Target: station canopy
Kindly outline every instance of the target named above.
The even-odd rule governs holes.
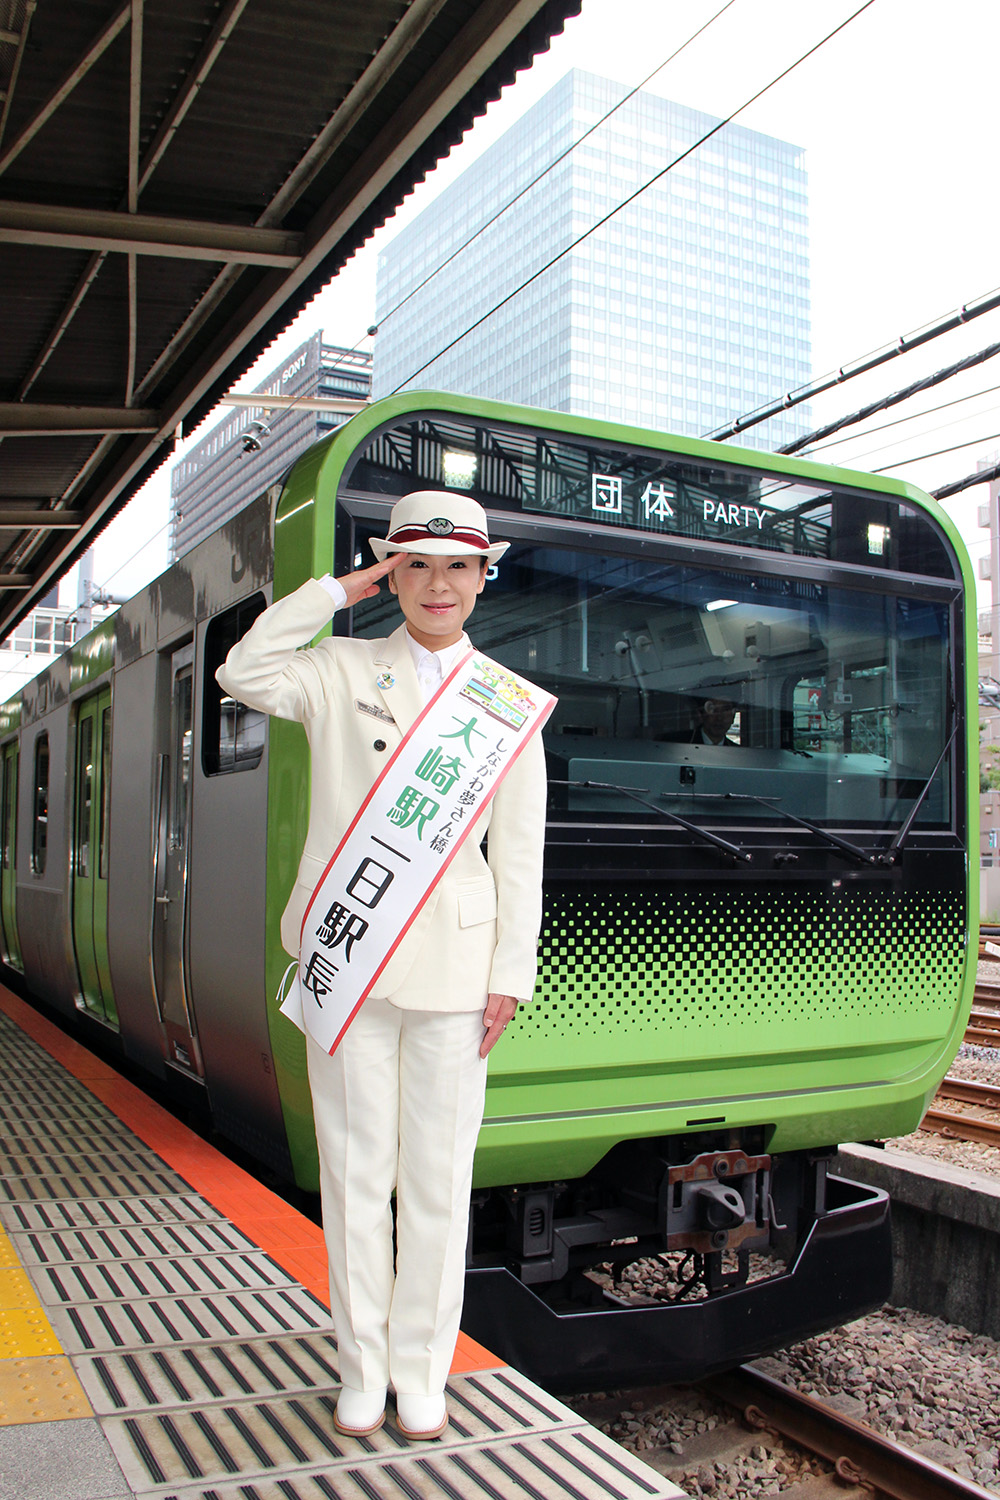
[[[157,467],[171,456],[178,428],[196,424],[452,146],[488,104],[579,9],[581,0],[42,0],[0,0],[0,639],[43,596]]]

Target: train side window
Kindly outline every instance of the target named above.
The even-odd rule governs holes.
[[[109,874],[109,838],[111,754],[111,706],[105,706],[102,711],[101,726],[101,764],[99,826],[99,847],[98,874],[101,879],[106,880]]]
[[[0,838],[2,838],[2,866],[4,870],[14,870],[15,860],[16,817],[14,803],[14,795],[17,760],[17,749],[9,746],[4,750],[2,781],[2,807],[0,807]]]
[[[33,795],[33,821],[31,866],[33,873],[40,875],[44,873],[46,865],[49,797],[49,782],[50,760],[48,734],[43,732],[38,737],[35,744]]]
[[[77,815],[76,874],[84,879],[91,875],[91,846],[94,779],[93,748],[94,718],[87,716],[80,719],[79,728],[77,783]]]
[[[211,776],[253,769],[261,762],[265,741],[266,715],[238,702],[223,692],[215,677],[216,670],[224,661],[229,651],[266,607],[265,595],[258,593],[212,618],[207,627],[204,651],[202,732],[202,765],[205,776]]]

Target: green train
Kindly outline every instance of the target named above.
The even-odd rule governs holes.
[[[475,644],[560,697],[545,733],[550,781],[543,926],[537,993],[494,1052],[477,1164],[467,1278],[466,1330],[553,1389],[695,1377],[878,1306],[890,1289],[888,1200],[831,1170],[838,1143],[889,1137],[914,1129],[963,1036],[975,975],[977,741],[974,580],[956,529],[930,498],[906,484],[763,453],[453,395],[412,392],[374,403],[301,457],[284,477],[5,704],[0,722],[0,933],[5,961],[42,1000],[104,1033],[125,1055],[185,1097],[203,1099],[220,1131],[307,1191],[316,1188],[316,1159],[302,1038],[274,1001],[286,963],[277,923],[297,868],[308,816],[309,764],[303,731],[221,696],[214,670],[261,609],[308,578],[363,564],[396,496],[417,488],[456,486],[482,501],[511,550],[491,572],[473,620]],[[396,614],[387,594],[336,616],[334,630],[380,636]],[[654,1256],[661,1282],[643,1306],[622,1295],[621,1268]]]

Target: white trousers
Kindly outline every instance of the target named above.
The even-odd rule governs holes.
[[[484,1033],[481,1011],[454,1013],[402,1010],[370,996],[332,1058],[308,1039],[308,1063],[319,1150],[324,1233],[329,1261],[331,1306],[337,1338],[342,1382],[366,1391],[391,1384],[405,1394],[432,1395],[442,1392],[452,1361],[462,1307],[473,1157],[483,1114],[487,1064],[478,1054]],[[391,1194],[397,1192],[396,1256],[393,1260]]]

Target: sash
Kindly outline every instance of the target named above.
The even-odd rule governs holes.
[[[297,975],[280,1009],[331,1055],[398,946],[530,739],[539,731],[555,705],[557,698],[472,649],[457,663],[402,740],[367,795],[321,877],[307,907],[302,924]]]

